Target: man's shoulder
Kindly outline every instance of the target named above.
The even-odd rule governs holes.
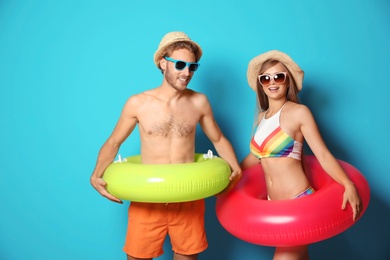
[[[131,95],[127,100],[125,105],[126,107],[130,107],[134,109],[134,108],[138,108],[142,105],[146,103],[151,97],[151,96],[147,94],[147,91],[143,92]]]
[[[210,103],[207,97],[204,93],[198,92],[192,90],[188,90],[187,97],[188,102],[192,103],[193,105],[197,107],[201,110],[205,109],[203,108],[207,108],[211,105],[208,103]]]
[[[191,89],[186,89],[186,95],[191,98],[207,99],[207,98],[206,94],[199,92],[196,91]]]
[[[129,100],[137,101],[141,101],[141,102],[151,98],[155,95],[153,89],[151,89],[139,93],[133,94],[133,95],[129,97]]]

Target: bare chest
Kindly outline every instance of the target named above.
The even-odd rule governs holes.
[[[152,137],[152,136],[166,138],[184,138],[193,135],[195,132],[197,123],[199,120],[199,115],[194,111],[189,111],[183,110],[173,111],[161,109],[151,111],[142,117],[139,123],[141,132],[146,135]]]
[[[186,118],[182,116],[172,115],[168,115],[155,121],[150,125],[147,131],[148,135],[152,135],[164,137],[186,137],[191,135],[195,130],[196,125],[190,117]]]

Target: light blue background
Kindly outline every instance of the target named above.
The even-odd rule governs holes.
[[[127,205],[117,205],[102,198],[89,184],[89,177],[94,167],[98,151],[113,129],[124,103],[130,95],[158,86],[163,78],[153,64],[153,55],[163,35],[169,31],[182,30],[202,46],[204,53],[199,71],[195,75],[189,87],[208,95],[221,128],[234,146],[240,160],[247,154],[255,108],[255,94],[248,86],[246,79],[247,64],[254,56],[272,49],[279,49],[289,54],[306,72],[303,90],[300,95],[302,101],[312,109],[325,140],[333,154],[357,167],[366,177],[371,187],[371,202],[365,215],[354,226],[338,236],[311,246],[310,253],[313,259],[389,259],[390,229],[390,180],[388,167],[389,121],[390,2],[386,0],[269,1],[253,0],[228,1],[214,0],[182,1],[129,1],[122,0],[102,1],[62,0],[20,1],[0,0],[0,7],[0,217],[0,259],[12,260],[29,259],[126,259],[122,250],[127,220]],[[206,225],[210,246],[199,258],[233,260],[272,259],[273,248],[258,246],[244,242],[230,235],[218,223],[215,213],[215,198],[208,198],[207,202]],[[125,156],[140,153],[137,130],[122,146],[120,153]],[[212,146],[200,131],[197,136],[197,152],[205,152]],[[167,240],[164,255],[158,259],[171,259],[172,254]]]

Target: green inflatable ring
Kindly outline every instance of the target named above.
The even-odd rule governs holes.
[[[127,157],[124,162],[115,162],[110,164],[104,172],[103,179],[107,184],[106,188],[108,192],[118,198],[129,201],[159,203],[170,203],[177,202],[192,201],[212,196],[220,192],[226,188],[229,182],[230,168],[228,164],[221,158],[214,156],[208,158],[202,154],[195,154],[195,159],[193,163],[173,164],[141,164],[141,155]]]

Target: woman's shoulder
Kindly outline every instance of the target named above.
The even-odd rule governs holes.
[[[291,101],[286,104],[285,114],[287,118],[290,118],[294,120],[295,121],[300,122],[311,119],[312,118],[312,114],[310,110],[306,105],[293,102],[292,103]]]
[[[303,104],[297,103],[290,101],[288,101],[286,105],[286,110],[295,113],[300,114],[311,113],[309,108],[305,105]]]

